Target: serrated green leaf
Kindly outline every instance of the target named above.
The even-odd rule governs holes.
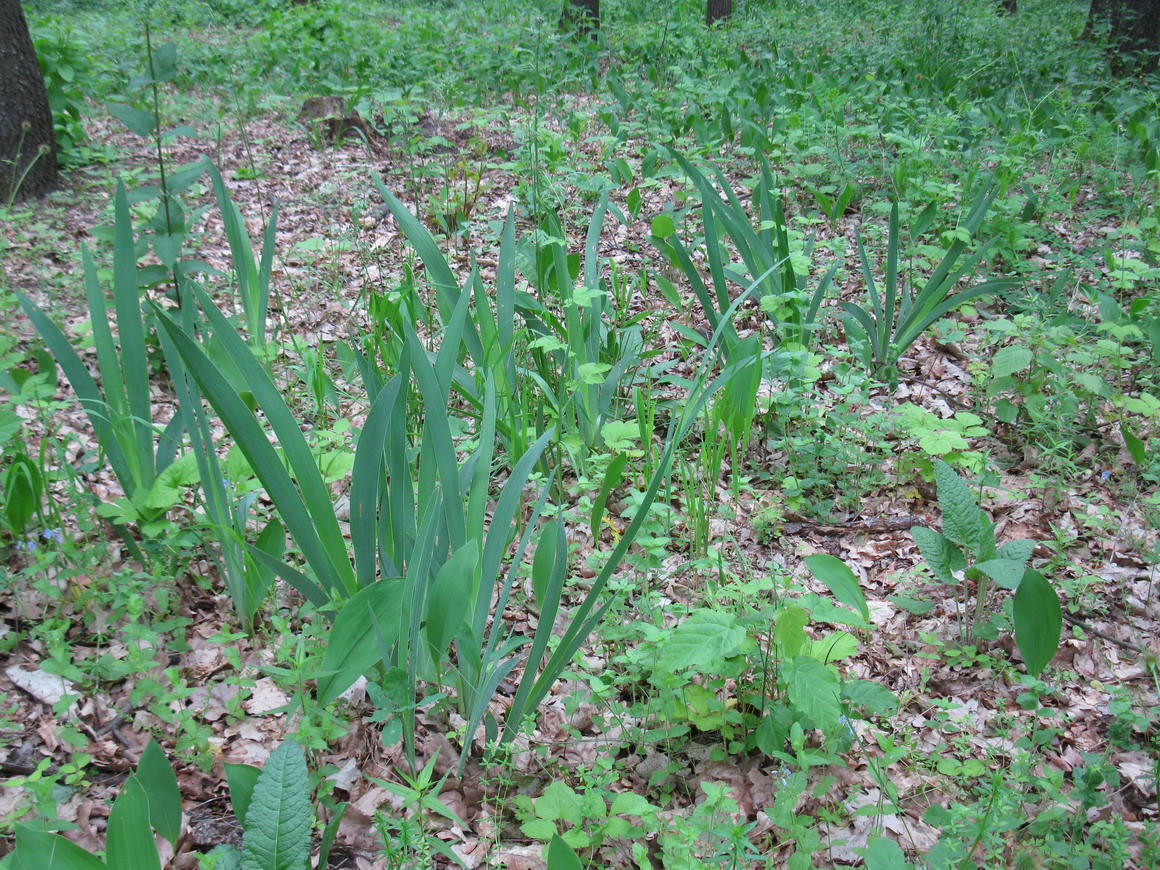
[[[132,775],[127,780],[123,790],[114,803],[109,815],[106,844],[106,861],[109,867],[119,870],[160,870],[160,859],[150,823],[149,804],[145,791],[136,775]]]
[[[820,554],[807,557],[805,562],[812,575],[825,584],[839,601],[857,611],[865,620],[869,621],[869,610],[856,575],[843,561],[829,554]]]
[[[1031,351],[1023,347],[1013,346],[1003,348],[996,352],[992,362],[992,377],[997,378],[1005,377],[1026,369],[1031,363],[1033,356]]]
[[[817,728],[828,730],[836,726],[841,715],[839,696],[840,689],[838,675],[832,668],[809,656],[798,656],[783,665],[783,675],[787,685],[789,697],[793,706],[809,717]]]
[[[954,430],[944,428],[925,432],[919,438],[919,446],[925,452],[933,456],[941,456],[956,450],[966,449],[969,445],[962,435]]]
[[[1030,675],[1037,677],[1050,662],[1059,647],[1062,630],[1062,610],[1057,593],[1047,579],[1037,571],[1027,570],[1014,597],[1013,614],[1017,645]]]
[[[554,822],[543,819],[534,818],[520,824],[520,829],[525,835],[534,840],[545,840],[557,834],[557,828]]]
[[[182,811],[180,790],[175,774],[164,753],[155,741],[151,740],[143,753],[137,769],[137,774],[148,801],[150,823],[157,833],[174,845],[180,835]]]
[[[42,831],[23,824],[16,824],[15,829],[15,848],[14,852],[15,866],[21,870],[107,870],[105,863],[95,856],[58,834]]]
[[[955,573],[964,570],[966,566],[966,560],[962,552],[941,534],[927,527],[915,525],[910,531],[932,574],[940,581],[952,585],[958,582]]]
[[[971,554],[978,554],[984,550],[984,540],[990,527],[985,515],[978,506],[974,496],[967,485],[946,462],[936,459],[934,463],[939,505],[943,515],[943,533],[948,540],[966,548]]]
[[[997,558],[1015,561],[1025,567],[1037,545],[1036,541],[1029,539],[1016,539],[1004,543],[997,551]]]
[[[561,820],[577,824],[583,824],[584,816],[581,799],[577,792],[558,780],[554,780],[545,789],[543,794],[535,801],[535,811],[538,818],[551,821]]]
[[[244,823],[242,865],[245,870],[302,870],[309,857],[312,833],[313,816],[305,757],[301,747],[293,741],[285,740],[268,758],[257,781]]]
[[[652,235],[662,239],[670,237],[675,234],[675,224],[671,215],[667,214],[661,214],[654,217],[651,222],[651,229]]]
[[[661,646],[657,667],[661,671],[673,672],[695,667],[699,672],[711,671],[728,657],[736,654],[746,635],[745,629],[736,624],[736,619],[730,614],[707,608],[694,611],[670,636]]]

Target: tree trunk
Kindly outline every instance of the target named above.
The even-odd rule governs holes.
[[[43,196],[57,185],[57,167],[53,120],[41,71],[37,60],[20,0],[0,0],[0,93],[0,207],[14,195],[20,198]]]
[[[706,19],[707,26],[711,26],[717,22],[729,18],[733,12],[733,0],[707,0]]]
[[[1125,0],[1119,22],[1119,26],[1113,51],[1118,52],[1118,59],[1113,57],[1113,70],[1120,72],[1137,71],[1147,73],[1156,69],[1160,50],[1160,0]]]
[[[1001,9],[1004,13],[1013,15],[1017,13],[1017,0],[1002,0],[1001,5]]]
[[[562,11],[562,19],[569,26],[573,28],[581,35],[586,35],[591,39],[597,39],[597,31],[600,26],[600,0],[565,0]]]
[[[1092,0],[1085,26],[1080,38],[1084,40],[1091,40],[1101,23],[1107,21],[1115,27],[1114,17],[1118,18],[1121,4],[1115,0]]]
[[[1107,27],[1107,45],[1114,74],[1147,73],[1156,69],[1160,47],[1160,0],[1092,0],[1081,39],[1093,39]]]

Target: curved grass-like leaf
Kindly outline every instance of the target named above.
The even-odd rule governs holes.
[[[331,702],[354,683],[356,679],[382,659],[381,650],[377,639],[380,635],[388,646],[398,640],[404,616],[404,586],[397,580],[382,580],[361,589],[345,603],[337,615],[331,628],[317,683],[318,702],[323,705]]]
[[[236,387],[227,380],[194,340],[162,310],[157,309],[158,321],[173,342],[185,366],[236,442],[277,508],[287,528],[328,594],[338,591],[349,594],[357,587],[346,547],[328,492],[313,456],[298,425],[275,386],[249,348],[208,297],[198,293],[202,308],[213,326],[218,339],[223,341],[270,424],[294,473],[289,472]]]

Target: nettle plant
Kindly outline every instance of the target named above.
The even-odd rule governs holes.
[[[1036,677],[1051,660],[1059,646],[1062,626],[1062,611],[1058,597],[1050,582],[1040,573],[1027,567],[1037,542],[1027,539],[1017,539],[998,546],[995,534],[996,525],[990,521],[967,485],[946,462],[935,460],[934,467],[940,508],[943,514],[943,529],[941,533],[922,526],[912,527],[911,532],[931,572],[938,580],[959,588],[960,633],[965,635],[967,622],[971,636],[982,639],[995,639],[1003,622],[989,608],[992,592],[997,586],[1014,592],[1010,616],[1015,630],[1017,645],[1029,673]],[[971,583],[974,587],[975,604],[971,614],[969,602]]]
[[[724,751],[733,754],[755,749],[795,767],[840,763],[837,755],[848,750],[854,736],[850,717],[884,714],[897,708],[897,700],[889,690],[868,680],[846,679],[834,664],[857,653],[859,639],[845,628],[864,631],[869,628],[869,610],[852,570],[836,558],[822,553],[806,559],[808,570],[829,589],[835,600],[809,592],[791,596],[776,593],[774,580],[764,579],[727,589],[736,599],[730,606],[710,605],[695,608],[679,626],[656,632],[657,650],[651,681],[663,698],[660,716],[673,724],[668,736],[681,736],[692,731],[720,734]],[[752,602],[766,593],[774,593],[766,606],[754,606]],[[813,731],[823,734],[824,749],[813,744]],[[836,626],[827,632],[821,625]]]

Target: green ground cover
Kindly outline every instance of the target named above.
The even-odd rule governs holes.
[[[597,40],[576,38],[552,2],[193,2],[27,4],[67,170],[60,190],[41,202],[8,203],[0,223],[0,735],[0,867],[550,867],[1154,868],[1160,739],[1160,449],[1160,109],[1156,77],[1113,75],[1101,37],[1081,42],[1086,3],[1026,0],[1009,16],[988,0],[744,2],[726,24],[705,29],[703,4],[605,1]]]

